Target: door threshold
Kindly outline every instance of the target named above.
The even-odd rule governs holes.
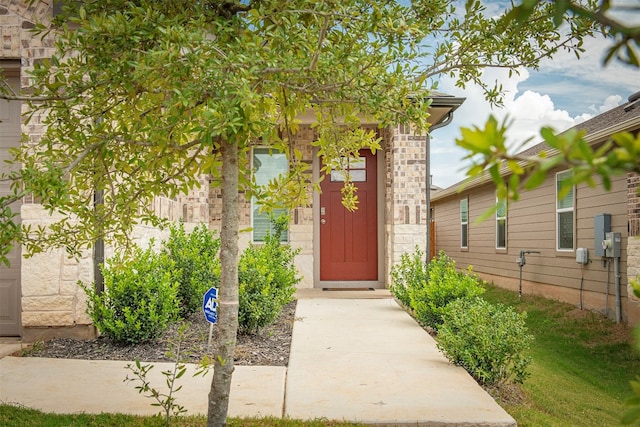
[[[325,287],[321,289],[324,291],[375,291],[375,288],[369,287],[348,287],[350,288],[344,287]]]

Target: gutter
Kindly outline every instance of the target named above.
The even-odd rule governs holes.
[[[425,147],[426,189],[426,248],[425,253],[426,263],[429,264],[431,257],[431,227],[431,188],[430,155],[430,136],[431,132],[438,129],[446,126],[452,122],[453,118],[453,114],[456,109],[462,105],[466,98],[462,98],[442,96],[431,97],[432,101],[430,108],[436,108],[449,107],[449,110],[443,120],[433,124],[429,129],[426,136]]]
[[[428,96],[427,98],[433,100],[430,108],[437,107],[452,107],[452,112],[462,105],[466,98],[462,97],[458,97],[443,95],[437,95],[435,96]]]

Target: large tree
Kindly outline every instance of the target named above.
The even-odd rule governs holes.
[[[319,153],[330,160],[356,154],[361,147],[379,148],[374,133],[359,130],[359,117],[374,118],[382,127],[397,123],[412,123],[417,129],[428,130],[428,94],[441,74],[454,75],[461,87],[470,82],[481,83],[481,71],[487,67],[537,67],[540,60],[564,48],[580,53],[583,37],[596,30],[591,20],[563,14],[569,29],[564,33],[553,23],[551,3],[535,3],[524,18],[526,25],[515,27],[505,14],[488,15],[480,1],[468,1],[457,10],[452,0],[424,0],[412,2],[348,0],[244,0],[202,1],[184,0],[97,0],[71,3],[51,26],[36,28],[43,35],[51,31],[56,41],[57,54],[33,67],[31,92],[26,96],[2,85],[0,97],[28,101],[32,116],[43,113],[47,130],[40,140],[26,141],[14,160],[22,167],[2,178],[14,181],[15,194],[0,199],[0,242],[5,250],[11,241],[20,241],[31,254],[49,247],[66,247],[72,254],[93,244],[97,237],[121,246],[134,226],[141,222],[159,223],[148,206],[155,195],[173,197],[197,187],[204,174],[222,189],[220,329],[209,406],[208,425],[225,425],[237,327],[238,193],[263,196],[264,204],[290,206],[304,203],[305,164],[291,147],[291,137],[299,128],[298,115],[312,109],[317,115]],[[290,154],[290,175],[264,189],[257,189],[252,182],[246,156],[253,144],[267,145]],[[25,194],[34,194],[45,208],[66,214],[47,229],[17,229],[7,204]],[[346,183],[344,206],[355,208],[358,204],[351,185]],[[500,86],[484,85],[486,96],[493,102],[500,102]],[[93,203],[94,193],[102,194],[102,203]],[[325,167],[340,167],[339,162],[327,162]]]

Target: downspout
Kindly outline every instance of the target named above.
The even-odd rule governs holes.
[[[430,255],[431,237],[430,227],[431,221],[431,205],[430,201],[431,189],[430,154],[430,133],[433,131],[446,126],[453,120],[453,111],[449,111],[445,119],[439,123],[432,125],[426,135],[426,209],[426,253],[425,251],[426,264],[429,264],[431,259]]]
[[[614,270],[615,292],[615,302],[616,306],[615,319],[618,325],[621,321],[621,302],[620,285],[621,277],[619,264],[620,262],[620,257],[614,257]]]
[[[103,232],[102,227],[100,227],[99,234],[95,241],[94,246],[93,262],[94,270],[94,274],[95,290],[98,295],[102,294],[104,291],[104,280],[100,266],[104,261],[104,241],[102,237]],[[94,210],[97,211],[98,205],[103,205],[103,190],[96,190],[94,193]]]
[[[94,285],[96,294],[101,295],[104,291],[104,278],[102,274],[101,266],[104,262],[104,227],[101,220],[98,219],[96,230],[97,234],[94,246],[93,260],[94,274]],[[102,213],[104,202],[104,189],[100,188],[94,187],[94,213],[97,219]],[[103,119],[101,115],[94,120],[94,125],[102,124]]]

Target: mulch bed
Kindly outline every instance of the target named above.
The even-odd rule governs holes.
[[[176,347],[171,344],[177,342],[180,335],[179,324],[175,324],[156,341],[147,343],[125,346],[116,344],[103,337],[90,340],[81,340],[65,338],[57,338],[44,342],[35,343],[32,347],[18,352],[16,356],[96,360],[124,360],[129,361],[138,360],[146,362],[171,362],[176,360],[169,356]],[[296,300],[286,305],[276,321],[256,334],[239,334],[236,345],[235,356],[235,365],[264,366],[288,366],[292,332],[295,314]],[[214,325],[210,351],[207,351],[210,324],[201,312],[193,314],[188,320],[188,327],[181,340],[182,353],[185,357],[184,361],[197,364],[206,355],[212,354],[216,344],[216,329]]]

